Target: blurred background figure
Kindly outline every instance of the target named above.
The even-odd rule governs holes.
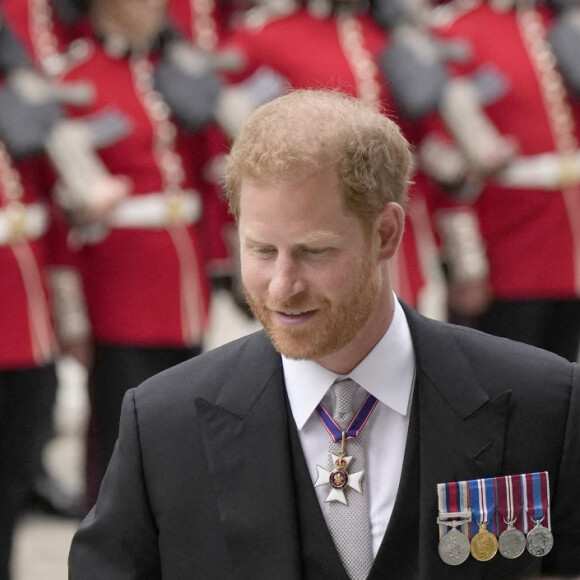
[[[244,56],[245,67],[241,73],[231,77],[236,81],[264,66],[281,74],[293,88],[335,88],[372,103],[387,114],[398,116],[390,91],[378,66],[377,59],[389,42],[389,32],[376,22],[366,1],[310,0],[304,4],[291,0],[259,2],[248,11],[240,25],[233,31],[227,43],[228,47],[240,51]],[[409,216],[403,241],[403,249],[392,268],[394,285],[399,296],[412,305],[426,312],[436,273],[434,267],[436,260],[435,247],[428,217],[420,187],[415,187],[411,194]],[[409,139],[414,140],[413,127],[409,124],[404,127]]]
[[[454,79],[470,82],[484,67],[495,72],[499,89],[485,107],[485,121],[499,139],[493,164],[478,163],[445,122],[425,136],[420,148],[423,168],[439,186],[433,198],[434,215],[441,237],[448,275],[449,316],[451,320],[550,350],[572,360],[577,360],[580,331],[580,176],[578,77],[580,68],[577,57],[580,38],[577,3],[535,3],[517,0],[512,2],[453,3],[443,7],[435,32],[446,41],[458,41],[468,47],[464,58],[448,67]],[[474,131],[472,141],[476,141],[481,133]]]
[[[91,83],[96,99],[88,108],[89,114],[107,110],[119,111],[131,125],[127,137],[101,151],[102,161],[112,174],[126,179],[131,192],[106,214],[93,219],[73,219],[79,267],[82,275],[92,330],[89,383],[91,414],[88,434],[86,508],[93,503],[116,439],[121,401],[126,390],[158,372],[199,353],[208,319],[209,282],[204,270],[204,256],[195,226],[201,220],[203,196],[214,194],[203,181],[201,173],[206,160],[203,147],[203,136],[188,137],[179,133],[164,99],[155,87],[155,66],[161,60],[167,9],[165,0],[92,0],[86,7],[90,32],[84,40],[87,45],[87,55],[64,75],[65,79]],[[82,117],[87,114],[87,108],[69,107],[69,114]],[[186,162],[194,159],[197,163],[192,167]]]
[[[71,102],[83,107],[93,99],[92,90],[86,85],[64,85],[57,80],[58,76],[84,54],[85,46],[79,39],[83,30],[83,23],[72,2],[41,0],[17,2],[6,0],[1,5],[4,28],[13,37],[10,46],[18,46],[19,59],[13,56],[7,81],[0,93],[0,134],[15,158],[47,155],[58,170],[62,181],[67,184],[68,198],[56,200],[66,212],[80,204],[87,208],[87,198],[98,199],[93,208],[102,211],[126,194],[127,184],[109,174],[96,154],[95,148],[114,141],[126,131],[122,119],[105,115],[88,123],[71,122],[65,116],[63,105]],[[72,266],[61,227],[59,244],[53,244],[51,266],[48,273],[62,353],[80,355],[85,349],[78,346],[86,343],[88,326],[84,314],[80,277]],[[30,502],[32,506],[56,515],[71,517],[79,517],[79,499],[66,493],[41,460],[36,471]],[[46,414],[47,428],[36,434],[44,439],[43,448],[53,436],[52,413]],[[54,187],[54,175],[52,171],[46,173],[41,187],[48,192]],[[0,49],[5,58],[15,52],[5,41]]]
[[[41,460],[43,443],[51,429],[51,415],[57,387],[55,364],[58,347],[53,326],[45,275],[50,259],[48,232],[51,224],[47,190],[46,166],[43,159],[36,156],[16,160],[3,139],[0,143],[0,317],[1,325],[0,344],[0,579],[10,579],[10,566],[13,534],[19,517],[28,500]],[[25,53],[3,20],[0,25],[0,89],[5,87],[13,71],[26,64]]]

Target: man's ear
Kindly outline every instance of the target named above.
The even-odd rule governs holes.
[[[400,244],[404,230],[405,218],[405,214],[403,209],[397,202],[388,202],[383,208],[377,218],[377,224],[380,241],[379,255],[382,260],[390,260],[395,256]]]

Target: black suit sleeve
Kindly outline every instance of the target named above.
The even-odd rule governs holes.
[[[161,580],[161,575],[157,528],[149,505],[143,471],[137,414],[134,391],[130,389],[125,396],[122,407],[119,438],[105,477],[102,484],[97,504],[86,517],[73,539],[69,557],[69,572],[71,580]]]
[[[570,401],[569,411],[566,423],[565,437],[562,452],[560,467],[553,495],[553,500],[551,508],[552,524],[554,536],[554,546],[551,552],[544,560],[543,570],[548,573],[572,575],[580,575],[580,367],[574,363],[572,370]]]

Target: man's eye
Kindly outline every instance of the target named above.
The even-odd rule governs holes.
[[[266,255],[273,253],[275,250],[274,248],[266,247],[262,247],[257,250],[259,254]]]
[[[322,254],[325,250],[324,248],[307,248],[304,250],[310,254],[316,255],[318,254]]]

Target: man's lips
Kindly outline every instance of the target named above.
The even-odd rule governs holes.
[[[293,310],[273,310],[274,314],[279,322],[285,325],[297,325],[302,324],[308,321],[315,316],[317,310],[299,310],[301,311]]]

